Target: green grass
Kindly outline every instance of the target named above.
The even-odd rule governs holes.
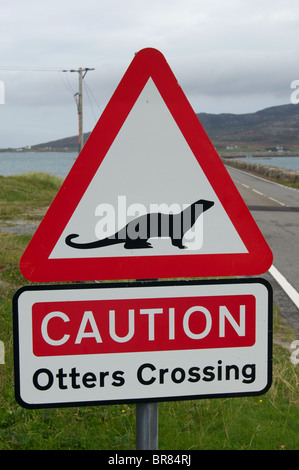
[[[299,183],[293,183],[282,181],[283,182],[276,180],[277,183],[282,184],[289,187],[297,189],[299,189]]]
[[[53,176],[41,173],[31,173],[23,175],[6,177],[0,175],[0,223],[4,223],[8,221],[15,221],[19,219],[30,221],[40,221],[47,208],[51,203],[61,184],[62,180]]]
[[[135,404],[119,405],[30,410],[19,407],[14,396],[12,318],[12,297],[18,288],[29,283],[20,274],[18,262],[31,237],[27,235],[15,235],[10,233],[0,232],[0,339],[5,344],[5,364],[0,364],[0,450],[132,450],[136,449],[135,430]],[[159,450],[242,450],[282,450],[299,450],[299,404],[298,387],[299,365],[293,365],[290,360],[290,351],[282,346],[274,344],[273,383],[269,391],[264,395],[257,397],[250,397],[169,402],[159,403]],[[0,220],[18,220],[24,213],[29,221],[31,213],[35,211],[34,220],[39,220],[56,193],[61,181],[39,175],[31,175],[22,177],[0,178]],[[294,331],[283,321],[277,308],[274,310],[274,337],[290,344],[296,337]],[[24,212],[14,213],[23,203]],[[14,191],[13,186],[18,182],[18,191]],[[18,193],[23,192],[24,200]]]

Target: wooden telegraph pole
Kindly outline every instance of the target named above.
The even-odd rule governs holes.
[[[95,70],[94,68],[84,68],[84,69],[80,67],[79,69],[73,69],[63,70],[63,72],[74,72],[78,73],[79,81],[79,89],[78,93],[75,93],[74,97],[77,105],[78,119],[79,130],[78,139],[78,149],[79,153],[82,151],[84,143],[83,134],[83,80],[85,76],[88,71]]]

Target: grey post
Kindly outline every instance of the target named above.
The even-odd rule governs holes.
[[[140,403],[136,404],[136,450],[158,450],[158,403],[150,402],[146,403]]]

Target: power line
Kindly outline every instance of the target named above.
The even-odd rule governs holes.
[[[82,82],[88,71],[96,70],[93,68],[84,68],[72,69],[74,68],[67,69],[63,69],[56,67],[33,67],[13,66],[15,67],[7,66],[0,66],[0,71],[11,71],[34,72],[74,72],[79,74],[79,91],[73,94],[77,107],[79,126],[79,154],[82,149],[84,144],[83,139],[83,93]],[[68,83],[69,87],[65,84],[70,91],[71,87],[69,81]]]
[[[79,153],[82,151],[84,143],[83,140],[83,89],[82,84],[83,80],[87,73],[89,71],[96,70],[93,68],[84,68],[84,69],[80,67],[79,69],[65,69],[61,71],[64,72],[73,72],[78,73],[79,79],[79,89],[78,93],[75,93],[74,96],[77,106],[78,115],[79,135]]]
[[[93,105],[91,101],[90,94],[85,82],[83,82],[84,89],[87,95],[88,99],[91,109],[91,111],[93,115],[93,117],[96,123],[96,117],[93,109]]]
[[[73,95],[74,97],[75,91],[72,86],[68,78],[68,75],[65,75],[65,79],[62,77],[64,76],[60,70],[59,73],[59,77],[61,78],[62,82],[68,91],[69,92]]]
[[[61,68],[53,67],[32,67],[14,66],[15,67],[7,66],[0,66],[0,70],[7,71],[27,71],[46,72],[58,72],[63,70]]]

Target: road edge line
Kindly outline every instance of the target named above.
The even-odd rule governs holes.
[[[296,306],[299,310],[299,294],[296,290],[287,280],[276,268],[272,265],[269,270],[269,272],[272,276],[279,284]]]

